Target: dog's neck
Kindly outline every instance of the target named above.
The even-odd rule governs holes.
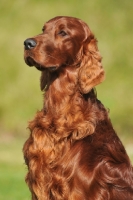
[[[75,97],[73,96],[77,95],[78,88],[77,87],[77,72],[76,70],[74,71],[66,69],[63,70],[58,72],[58,71],[52,74],[51,73],[51,78],[50,83],[47,90],[46,92],[45,90],[44,99],[45,100],[44,105],[45,109],[49,112],[51,112],[51,114],[56,115],[60,112],[64,113],[64,114],[66,113],[64,109],[65,106],[66,110],[70,107],[71,102],[70,101]]]
[[[45,119],[46,117],[49,121],[49,127],[54,128],[58,134],[59,138],[68,137],[72,134],[74,139],[79,139],[84,137],[87,135],[94,133],[95,128],[97,121],[101,118],[103,118],[103,114],[98,114],[100,109],[97,105],[97,101],[96,96],[93,89],[87,94],[85,95],[81,94],[79,89],[78,86],[78,69],[72,71],[72,70],[65,69],[64,71],[63,71],[59,74],[55,74],[56,78],[54,76],[54,81],[52,81],[44,95],[45,102],[44,105],[44,111]]]

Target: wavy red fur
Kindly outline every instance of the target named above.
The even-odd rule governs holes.
[[[43,33],[35,37],[29,38],[25,41],[25,61],[29,66],[33,65],[38,69],[42,71],[41,80],[41,89],[44,90],[44,104],[42,110],[36,113],[34,120],[29,123],[30,135],[23,147],[25,162],[28,167],[28,172],[26,177],[26,181],[32,194],[32,200],[133,200],[133,169],[131,163],[123,145],[114,130],[108,115],[108,112],[97,98],[94,87],[99,84],[104,80],[104,71],[102,67],[100,54],[97,47],[97,41],[87,25],[79,19],[70,17],[56,17],[46,23],[43,29]]]

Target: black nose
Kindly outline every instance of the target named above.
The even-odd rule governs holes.
[[[31,39],[26,39],[24,42],[25,49],[27,50],[31,49],[35,47],[37,43],[36,44],[35,40]]]

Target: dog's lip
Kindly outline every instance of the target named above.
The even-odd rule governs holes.
[[[35,62],[34,61],[31,57],[27,57],[26,56],[25,61],[28,66],[34,66]]]
[[[29,57],[28,56],[25,60],[26,64],[31,67],[33,66],[37,67],[35,68],[39,70],[39,71],[43,71],[47,69],[51,72],[53,72],[57,70],[58,66],[44,66],[41,64],[36,62],[33,58]]]

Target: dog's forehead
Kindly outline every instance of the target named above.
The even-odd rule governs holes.
[[[56,17],[52,19],[45,23],[43,27],[44,29],[52,27],[50,28],[61,28],[59,29],[67,28],[72,29],[76,28],[79,29],[83,29],[83,24],[82,26],[81,20],[77,19],[79,18],[67,17]]]

